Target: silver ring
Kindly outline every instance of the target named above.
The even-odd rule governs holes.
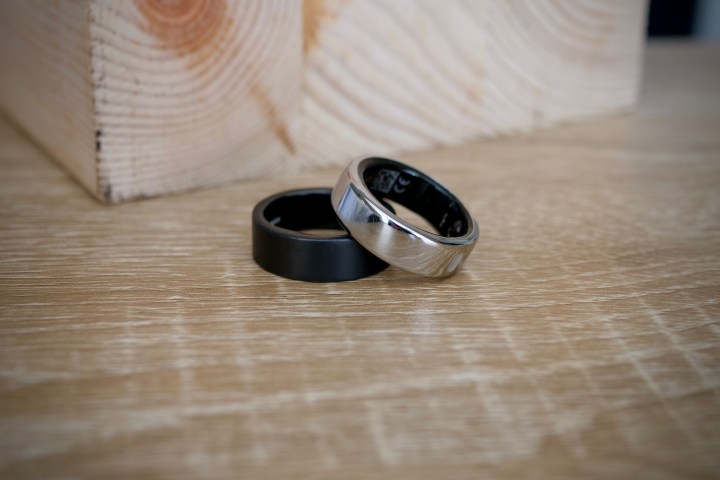
[[[444,187],[427,175],[401,162],[379,157],[361,157],[353,160],[343,172],[332,192],[331,199],[334,210],[345,229],[362,245],[373,254],[390,264],[410,272],[431,277],[447,277],[457,272],[472,250],[478,239],[478,227],[476,222],[457,198]],[[419,228],[400,218],[382,205],[380,199],[394,201],[419,214],[437,229],[437,234]]]

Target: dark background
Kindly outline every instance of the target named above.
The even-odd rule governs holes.
[[[720,0],[651,0],[647,33],[651,37],[694,37],[707,40],[715,40],[719,39],[720,9]]]

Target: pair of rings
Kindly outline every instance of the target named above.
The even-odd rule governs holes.
[[[352,280],[378,273],[390,264],[410,272],[431,277],[447,277],[457,272],[476,244],[478,236],[478,225],[456,196],[426,174],[398,161],[377,157],[361,157],[350,162],[333,189],[323,188],[293,190],[268,197],[257,204],[253,211],[253,257],[258,264],[269,272],[292,279],[319,282],[334,282]],[[387,201],[396,202],[423,217],[435,228],[436,233],[424,230],[399,217]],[[302,231],[313,229],[345,229],[345,235],[316,235]]]

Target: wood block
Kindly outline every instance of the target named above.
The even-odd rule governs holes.
[[[628,111],[636,102],[640,77],[640,60],[643,46],[645,2],[636,0],[615,2],[600,0],[587,2],[544,0],[454,0],[446,3],[433,0],[348,0],[309,2],[324,6],[313,13],[321,19],[305,23],[313,26],[306,64],[302,151],[311,162],[335,163],[340,158],[368,152],[396,152],[460,143],[476,137],[521,132],[594,115]]]
[[[85,3],[81,1],[65,2],[48,2],[41,0],[5,1],[0,4],[0,105],[6,113],[70,171],[80,182],[93,192],[97,190],[97,159],[95,149],[95,122],[92,79],[90,75],[89,34],[87,27]]]
[[[174,192],[239,179],[252,179],[339,164],[367,152],[389,154],[459,143],[478,137],[525,131],[592,116],[628,111],[637,100],[646,0],[565,2],[550,0],[393,0],[191,0],[79,1],[6,0],[0,4],[0,107],[96,196],[108,203]]]

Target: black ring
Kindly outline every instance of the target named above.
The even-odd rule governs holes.
[[[310,188],[287,191],[270,196],[257,204],[252,212],[253,234],[253,257],[257,264],[269,272],[291,279],[315,282],[336,282],[352,280],[375,274],[385,269],[387,264],[366,250],[341,228],[331,203],[331,188]],[[300,232],[305,229],[330,229],[344,231],[340,236],[316,235]]]

